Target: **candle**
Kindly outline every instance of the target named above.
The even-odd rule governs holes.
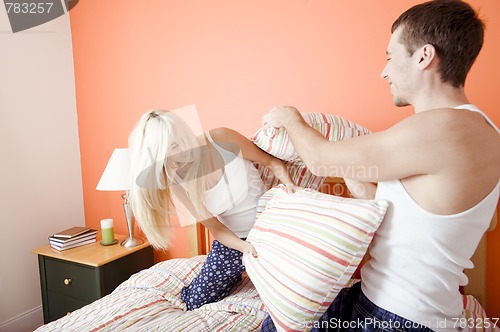
[[[101,222],[102,237],[101,244],[106,245],[113,244],[115,240],[114,238],[113,219],[102,219]]]

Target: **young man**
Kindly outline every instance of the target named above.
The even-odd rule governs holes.
[[[285,127],[298,153],[315,174],[326,176],[341,176],[340,170],[376,168],[376,172],[352,172],[353,178],[348,181],[348,185],[363,184],[361,194],[366,198],[374,198],[376,181],[376,198],[390,201],[389,210],[371,245],[370,259],[361,270],[362,283],[342,292],[322,318],[323,321],[356,321],[354,330],[365,331],[379,330],[390,331],[401,328],[407,331],[442,330],[457,331],[464,310],[458,288],[468,282],[462,270],[472,267],[471,258],[483,234],[487,230],[499,198],[500,178],[500,133],[493,123],[473,105],[469,103],[464,91],[465,79],[482,46],[484,30],[483,24],[469,5],[459,0],[436,0],[414,6],[401,15],[394,23],[387,51],[387,63],[381,75],[389,84],[395,106],[413,106],[415,114],[384,131],[341,142],[329,142],[307,125],[295,108],[284,106],[273,109],[265,119],[267,127]],[[269,317],[264,324],[263,330],[273,327]]]

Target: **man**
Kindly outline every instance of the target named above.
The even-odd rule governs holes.
[[[395,106],[413,106],[416,113],[387,130],[341,142],[329,142],[307,125],[295,108],[283,106],[274,109],[264,118],[266,127],[285,127],[299,155],[315,174],[325,176],[340,176],[343,170],[376,168],[376,172],[352,172],[353,178],[347,181],[350,188],[362,184],[364,189],[360,192],[366,198],[373,198],[376,188],[376,198],[389,200],[390,206],[385,218],[374,239],[370,249],[370,259],[361,270],[361,283],[341,293],[322,318],[323,321],[340,320],[356,320],[356,330],[368,331],[377,330],[391,331],[401,327],[407,331],[441,330],[456,331],[464,320],[459,286],[468,283],[463,269],[472,267],[470,259],[488,226],[498,201],[500,188],[500,132],[489,119],[467,100],[464,90],[465,79],[482,46],[484,30],[483,24],[469,5],[459,0],[437,0],[416,5],[405,12],[394,22],[387,50],[387,63],[381,75],[389,84]],[[262,329],[274,328],[268,317]]]

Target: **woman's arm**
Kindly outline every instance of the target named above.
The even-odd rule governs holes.
[[[257,253],[250,243],[242,240],[211,214],[207,211],[202,215],[196,210],[187,196],[183,188],[179,185],[173,185],[171,187],[173,195],[176,198],[175,203],[176,209],[180,212],[180,210],[185,210],[192,215],[192,219],[185,216],[178,215],[179,218],[183,218],[186,220],[181,220],[181,225],[193,222],[193,223],[198,221],[204,225],[219,242],[226,246],[244,253],[251,253],[257,258]],[[177,205],[182,204],[185,208],[183,209]]]
[[[217,219],[214,216],[201,222],[211,233],[214,237],[217,240],[224,245],[231,248],[239,251],[244,254],[251,253],[255,257],[257,257],[257,253],[253,247],[250,243],[240,239],[236,235]]]
[[[369,182],[362,182],[349,179],[344,179],[344,181],[347,186],[352,197],[360,199],[374,199],[376,194],[377,186],[375,183]]]
[[[208,219],[213,217],[213,214],[209,212],[206,208],[202,207],[199,209],[195,208],[191,200],[188,196],[184,188],[180,184],[176,183],[172,183],[168,186],[171,192],[171,199],[176,210],[181,225],[196,223],[198,221]],[[184,214],[190,214],[190,216],[184,216]]]
[[[297,187],[291,178],[286,166],[284,162],[260,149],[247,138],[236,131],[226,128],[218,128],[209,131],[211,136],[217,144],[230,151],[231,151],[245,159],[255,162],[257,162],[269,168],[287,188],[289,192],[296,191]]]

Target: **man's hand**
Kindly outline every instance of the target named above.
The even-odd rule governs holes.
[[[287,122],[292,119],[296,117],[302,119],[299,111],[295,107],[289,106],[277,106],[270,110],[268,114],[263,117],[263,129],[286,127]]]

